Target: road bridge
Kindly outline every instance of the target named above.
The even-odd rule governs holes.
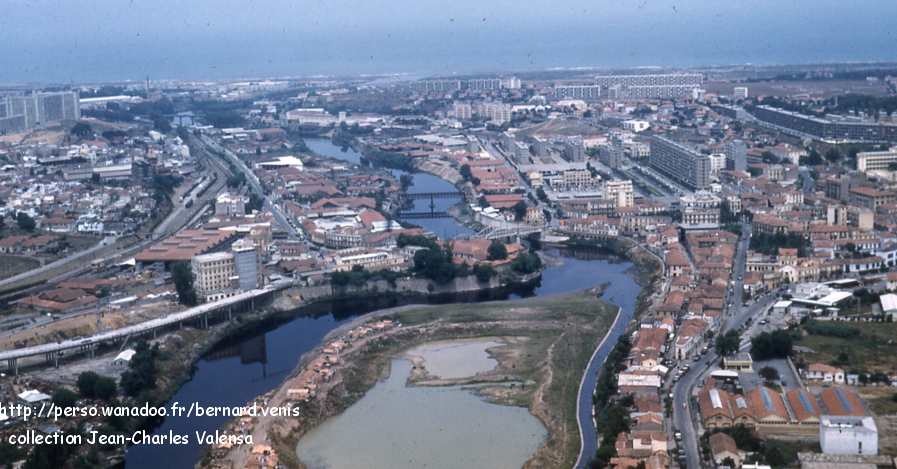
[[[463,194],[461,192],[453,191],[449,191],[445,192],[422,192],[406,193],[404,197],[411,199],[459,199],[463,198]]]
[[[119,341],[126,342],[133,338],[151,334],[154,336],[160,330],[173,327],[179,327],[185,322],[198,321],[201,327],[208,327],[210,321],[220,316],[225,316],[229,320],[233,314],[254,309],[255,303],[268,297],[275,292],[290,286],[294,283],[289,280],[269,285],[264,288],[251,290],[226,298],[194,307],[159,318],[85,337],[0,352],[0,363],[6,363],[7,372],[18,374],[20,361],[42,357],[44,362],[58,367],[60,360],[64,357],[80,354],[92,356],[99,347],[113,344]]]
[[[406,220],[411,219],[426,219],[449,218],[453,217],[448,212],[442,211],[422,211],[420,212],[402,212],[398,213],[397,218]]]

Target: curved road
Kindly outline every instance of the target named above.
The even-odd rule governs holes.
[[[612,326],[594,352],[581,381],[577,404],[577,422],[580,430],[581,440],[581,448],[574,468],[583,469],[587,467],[592,456],[597,450],[597,429],[592,414],[593,410],[592,397],[603,365],[609,353],[616,344],[619,338],[625,331],[634,314],[633,310],[619,307],[617,316]]]

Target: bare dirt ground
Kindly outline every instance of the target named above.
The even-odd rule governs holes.
[[[299,418],[243,418],[231,421],[225,429],[226,433],[248,433],[253,435],[253,445],[212,448],[199,467],[244,467],[264,449],[269,449],[279,463],[289,467],[304,467],[295,454],[296,443],[308,431],[328,418],[345,410],[387,374],[391,359],[420,344],[446,340],[498,338],[506,344],[488,349],[498,364],[494,369],[469,378],[454,380],[437,379],[427,374],[424,362],[411,381],[418,385],[452,385],[477,382],[483,397],[500,404],[524,406],[546,426],[549,432],[545,442],[525,467],[560,467],[572,465],[580,448],[575,412],[579,381],[591,354],[612,323],[616,309],[598,300],[594,291],[567,295],[471,305],[410,306],[366,316],[331,334],[320,348],[302,358],[299,367],[279,388],[254,400],[268,406],[294,406],[302,412]],[[358,332],[379,318],[394,320],[397,326],[359,338]],[[330,366],[321,367],[335,341],[348,343]],[[296,398],[315,381],[313,397]],[[321,379],[324,367],[330,379]]]

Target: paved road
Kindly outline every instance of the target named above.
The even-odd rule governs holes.
[[[698,411],[691,401],[691,396],[697,384],[701,382],[705,373],[719,358],[711,346],[710,350],[696,361],[681,363],[689,365],[689,370],[683,374],[679,381],[672,386],[673,400],[673,423],[676,430],[682,433],[681,447],[685,449],[685,466],[689,468],[701,467],[695,419],[698,418]],[[769,295],[758,298],[745,308],[743,304],[743,279],[746,263],[746,259],[751,233],[750,223],[743,223],[741,236],[736,247],[735,264],[733,268],[732,281],[728,295],[731,306],[727,308],[719,333],[721,334],[731,330],[740,328],[749,318],[757,314],[774,301],[775,295]]]
[[[89,259],[91,255],[105,247],[115,242],[117,238],[113,236],[109,236],[104,238],[97,244],[85,250],[82,250],[42,266],[19,274],[0,281],[0,292],[8,287],[21,283],[26,282],[30,279],[37,277],[70,264],[73,268],[83,266],[83,262],[74,262],[85,258]]]
[[[225,157],[233,165],[244,174],[247,182],[250,186],[251,190],[259,196],[263,198],[263,209],[271,212],[276,222],[293,238],[301,238],[301,234],[289,221],[281,209],[263,189],[258,178],[245,163],[232,152],[206,136],[202,136],[202,140],[206,145]]]

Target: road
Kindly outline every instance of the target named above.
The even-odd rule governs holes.
[[[214,151],[209,153],[222,155],[234,166],[243,173],[247,182],[254,193],[263,199],[263,210],[271,212],[277,224],[289,234],[291,238],[301,238],[301,234],[289,221],[281,209],[263,189],[258,178],[244,162],[231,151],[221,146],[206,135],[200,138],[203,143]]]
[[[107,236],[95,245],[87,249],[76,252],[70,255],[52,262],[40,267],[27,271],[0,281],[0,291],[4,291],[9,287],[19,284],[26,283],[30,280],[60,268],[63,268],[72,263],[72,267],[79,267],[85,264],[82,262],[74,262],[86,258],[90,259],[91,255],[116,241],[118,237],[112,236]]]
[[[688,362],[689,370],[672,386],[673,402],[673,423],[676,430],[682,433],[682,440],[680,444],[685,450],[685,467],[692,468],[702,467],[698,447],[698,436],[694,419],[698,418],[698,410],[690,399],[696,385],[701,382],[705,373],[719,358],[712,348],[696,361]],[[729,296],[731,306],[727,308],[719,334],[738,329],[750,318],[758,314],[772,303],[777,297],[772,293],[758,298],[745,308],[743,304],[744,295],[743,282],[746,265],[746,258],[751,235],[751,227],[749,223],[742,223],[742,232],[736,248],[735,264],[733,268],[732,280]]]
[[[191,207],[186,207],[186,200],[180,202],[173,200],[173,210],[156,226],[150,237],[134,244],[120,246],[111,252],[100,252],[110,247],[120,240],[115,236],[109,236],[93,247],[76,253],[43,266],[0,281],[0,292],[13,289],[13,287],[42,282],[53,283],[71,278],[90,269],[94,263],[100,263],[134,254],[154,241],[176,232],[191,222],[217,194],[224,185],[227,178],[227,170],[212,157],[205,160],[211,163],[211,169],[218,177],[205,192]]]

